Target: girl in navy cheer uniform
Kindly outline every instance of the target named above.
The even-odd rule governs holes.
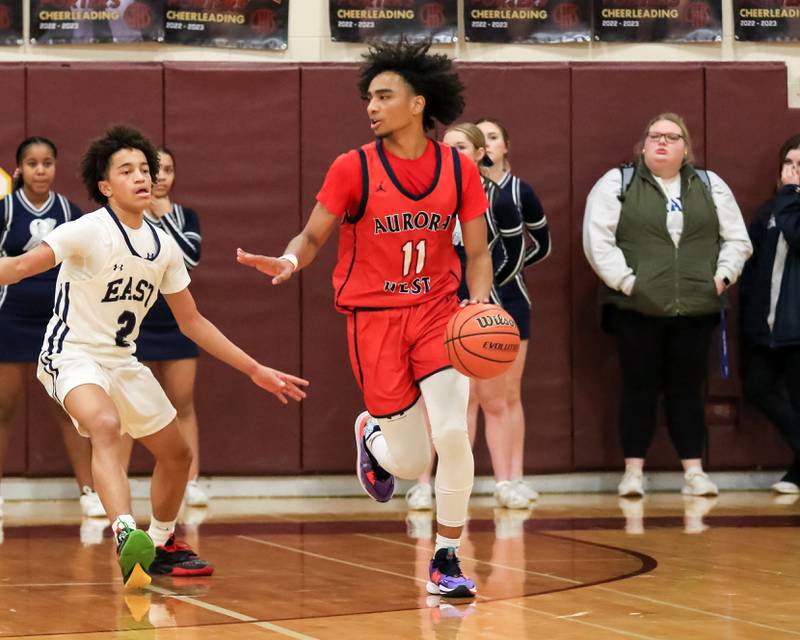
[[[208,499],[197,480],[199,469],[199,448],[198,427],[194,402],[194,388],[197,366],[198,348],[193,342],[182,334],[163,296],[159,296],[143,321],[137,341],[136,357],[153,371],[161,382],[169,399],[176,408],[179,427],[192,450],[193,458],[185,499],[188,506],[206,506]],[[153,186],[151,208],[145,215],[147,220],[173,237],[181,250],[186,268],[190,270],[198,265],[201,254],[201,240],[199,220],[195,211],[172,202],[170,194],[174,184],[176,164],[172,152],[161,146],[158,150],[160,165],[157,181]],[[127,437],[128,457],[133,441]]]
[[[517,358],[511,368],[503,377],[506,402],[508,406],[508,423],[496,437],[499,442],[503,442],[513,490],[520,499],[513,499],[514,506],[527,506],[526,502],[538,499],[538,493],[523,481],[523,461],[524,455],[525,421],[521,399],[521,385],[530,334],[530,323],[531,302],[522,270],[546,258],[551,250],[550,236],[546,218],[541,203],[530,185],[511,173],[508,157],[510,145],[508,132],[501,122],[492,118],[484,118],[477,123],[485,136],[487,153],[493,164],[488,170],[488,176],[509,193],[521,215],[527,240],[522,267],[513,280],[501,288],[500,293],[503,308],[511,314],[520,329],[521,343]]]
[[[31,375],[40,353],[46,326],[52,315],[57,268],[17,284],[0,287],[0,466],[5,459],[14,417],[25,396],[26,376]],[[18,256],[38,246],[46,235],[57,226],[80,216],[81,210],[65,197],[51,190],[55,177],[57,150],[54,142],[42,137],[29,137],[20,144],[16,153],[17,168],[12,192],[0,201],[0,256]],[[79,435],[62,409],[53,403],[53,414],[62,431],[65,445],[81,491],[81,507],[85,516],[101,517],[105,514],[97,494],[93,491],[90,442]],[[0,498],[0,516],[2,516],[2,498]]]

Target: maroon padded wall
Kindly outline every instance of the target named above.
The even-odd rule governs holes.
[[[466,109],[461,120],[473,120],[483,117],[497,118],[507,127],[511,140],[510,160],[514,173],[531,184],[542,201],[551,233],[553,251],[546,260],[526,270],[525,275],[532,302],[532,335],[529,345],[522,391],[527,426],[525,461],[529,472],[557,471],[572,467],[572,442],[570,334],[571,301],[569,292],[570,260],[568,248],[570,242],[569,187],[570,175],[570,74],[568,65],[488,65],[471,64],[459,66],[459,73],[466,87]],[[479,473],[491,473],[491,466],[483,438],[479,435],[476,456]]]
[[[3,97],[0,101],[0,164],[8,174],[12,175],[15,167],[15,151],[20,142],[26,137],[25,126],[25,69],[24,65],[4,64],[0,66],[0,85]],[[17,474],[26,472],[27,462],[27,409],[31,395],[27,393],[25,397],[18,403],[9,450],[5,460],[0,460],[0,470],[4,474]],[[35,381],[32,364],[26,377]],[[33,389],[33,384],[27,385]]]
[[[704,70],[701,64],[617,64],[611,65],[574,65],[572,69],[572,291],[573,315],[572,319],[574,460],[576,469],[616,468],[622,461],[617,432],[617,408],[619,397],[619,373],[613,341],[600,330],[597,301],[598,281],[583,254],[581,231],[586,196],[596,181],[608,170],[632,158],[633,148],[650,118],[661,112],[675,111],[683,115],[691,132],[698,164],[704,164],[705,125],[704,112]],[[675,466],[676,459],[662,427],[659,432],[649,459],[650,466]]]
[[[266,365],[295,373],[300,373],[300,284],[298,278],[276,289],[265,275],[235,262],[236,247],[270,255],[280,255],[287,240],[300,229],[299,68],[291,65],[167,64],[164,71],[164,140],[176,157],[176,200],[199,211],[203,238],[203,254],[200,266],[192,272],[193,282],[190,288],[202,312],[236,343]],[[201,440],[202,473],[252,474],[299,473],[301,469],[300,436],[300,408],[295,402],[286,407],[268,393],[254,386],[246,376],[205,355],[200,358],[196,398]]]
[[[160,143],[162,128],[162,66],[157,64],[108,64],[29,64],[27,71],[27,135],[43,135],[52,139],[59,148],[56,188],[86,211],[96,210],[100,205],[90,202],[79,178],[79,161],[90,140],[100,135],[111,125],[125,123],[139,128],[147,135]],[[31,395],[28,420],[29,429],[28,474],[46,476],[71,473],[59,432],[51,417],[50,400],[37,388]]]
[[[346,343],[346,316],[334,311],[331,275],[335,261],[339,233],[335,231],[312,265],[302,271],[302,322],[303,372],[312,383],[313,391],[303,403],[303,470],[309,472],[349,472],[353,469],[354,449],[352,426],[356,415],[364,409],[360,392],[351,371]],[[368,142],[371,138],[364,102],[360,99],[356,86],[358,76],[354,66],[330,65],[303,66],[301,73],[302,88],[300,145],[302,150],[302,218],[305,223],[315,203],[315,196],[322,184],[328,167],[339,154]]]

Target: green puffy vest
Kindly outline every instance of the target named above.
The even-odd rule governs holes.
[[[616,234],[616,240],[636,278],[631,297],[607,288],[605,300],[621,308],[652,316],[701,315],[715,313],[721,307],[714,280],[719,252],[719,222],[711,195],[691,165],[684,165],[681,170],[681,200],[683,208],[683,229],[678,246],[674,245],[666,226],[666,196],[644,162],[640,160],[629,188],[625,194]]]

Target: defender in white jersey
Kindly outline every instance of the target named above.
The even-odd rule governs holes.
[[[152,145],[135,130],[117,126],[92,144],[82,160],[82,178],[92,198],[104,206],[79,220],[62,225],[38,247],[14,258],[0,258],[0,285],[12,284],[61,264],[54,308],[40,355],[38,375],[48,391],[65,409],[81,432],[92,440],[92,469],[96,489],[113,524],[120,566],[127,587],[147,586],[151,574],[181,576],[210,575],[214,570],[185,544],[174,542],[174,528],[191,464],[191,450],[177,427],[174,409],[149,370],[134,358],[135,342],[143,317],[161,290],[183,333],[212,355],[248,375],[254,383],[276,395],[283,402],[305,398],[305,380],[263,366],[233,344],[198,311],[187,287],[189,279],[180,251],[172,239],[143,218],[150,201],[153,174],[158,171],[158,157]],[[126,472],[119,455],[123,431],[138,439],[156,458],[151,487],[152,516],[148,533],[138,530],[132,516]]]

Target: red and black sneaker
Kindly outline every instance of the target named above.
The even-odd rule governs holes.
[[[177,542],[172,534],[164,546],[157,546],[155,550],[155,558],[147,571],[152,575],[187,576],[209,576],[213,574],[215,568],[207,562],[199,558],[189,545],[183,542]]]

